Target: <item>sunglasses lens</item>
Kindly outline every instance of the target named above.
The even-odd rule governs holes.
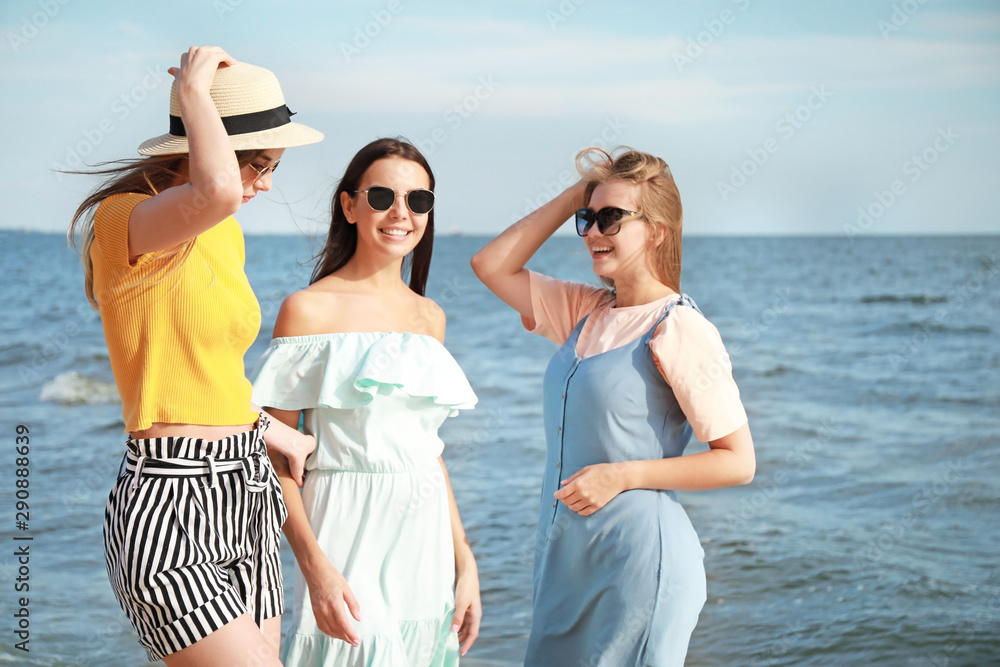
[[[602,234],[607,235],[615,235],[620,229],[620,224],[626,213],[623,209],[612,207],[606,207],[597,212],[596,216],[598,227]]]
[[[391,188],[380,186],[376,186],[368,189],[367,196],[368,203],[373,210],[380,211],[388,211],[392,206],[395,199],[395,193]]]
[[[621,221],[631,212],[615,207],[606,207],[596,212],[589,209],[580,209],[576,211],[575,218],[577,233],[581,236],[586,236],[592,226],[596,223],[599,232],[604,235],[614,235],[620,231]]]
[[[412,212],[416,214],[426,214],[432,209],[435,199],[434,194],[431,190],[418,189],[409,192],[407,196],[407,204]]]

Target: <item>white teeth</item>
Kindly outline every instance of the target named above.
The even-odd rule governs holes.
[[[401,237],[405,236],[409,234],[409,232],[405,230],[395,229],[383,229],[379,231],[384,234],[390,235],[392,236]]]

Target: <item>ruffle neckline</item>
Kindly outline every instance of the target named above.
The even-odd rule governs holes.
[[[434,337],[407,332],[355,332],[275,338],[258,363],[253,375],[253,400],[258,405],[284,410],[297,410],[321,407],[352,409],[363,407],[373,401],[376,396],[397,389],[412,397],[422,397],[455,413],[460,409],[472,409],[478,400],[459,365],[444,346]]]

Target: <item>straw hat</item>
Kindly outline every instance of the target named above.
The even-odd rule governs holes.
[[[210,92],[235,150],[248,150],[291,147],[319,142],[324,136],[321,132],[301,124],[289,121],[293,113],[287,107],[276,77],[271,71],[246,63],[238,62],[217,70]],[[143,142],[138,148],[139,153],[145,155],[159,155],[189,152],[189,147],[181,116],[177,95],[177,82],[175,78],[170,95],[170,132]]]

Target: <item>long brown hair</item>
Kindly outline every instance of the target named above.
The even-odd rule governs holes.
[[[579,152],[576,159],[577,168],[587,185],[585,191],[585,204],[589,205],[591,196],[598,185],[610,181],[617,180],[640,185],[638,207],[643,220],[655,231],[664,231],[664,240],[648,254],[654,275],[665,285],[678,292],[680,288],[682,257],[682,231],[683,211],[679,193],[668,165],[663,159],[625,147],[616,158],[601,149],[592,147]],[[613,282],[601,276],[602,282],[613,287]]]
[[[93,288],[93,266],[90,251],[95,238],[94,229],[94,217],[101,202],[112,195],[130,193],[144,194],[153,196],[175,184],[179,178],[188,179],[188,153],[163,155],[98,163],[95,168],[87,171],[68,171],[63,173],[86,175],[103,175],[111,177],[87,196],[74,213],[67,234],[70,245],[80,251],[84,269],[85,289],[88,299],[94,308],[99,307]],[[174,267],[162,279],[182,264],[193,248],[194,238],[168,251],[169,265]],[[236,157],[241,168],[253,161],[263,151],[257,150],[236,151]]]
[[[328,235],[324,248],[316,255],[317,262],[310,280],[312,284],[343,267],[354,255],[357,245],[357,230],[355,225],[348,223],[341,204],[341,192],[353,193],[358,188],[366,170],[379,159],[397,157],[419,164],[427,173],[431,191],[435,186],[435,178],[427,161],[417,148],[404,140],[393,138],[381,138],[366,145],[352,159],[339,183],[332,200],[332,216]],[[409,269],[409,288],[420,295],[424,296],[433,248],[434,222],[434,208],[428,214],[427,224],[423,236],[402,266],[404,277]]]

